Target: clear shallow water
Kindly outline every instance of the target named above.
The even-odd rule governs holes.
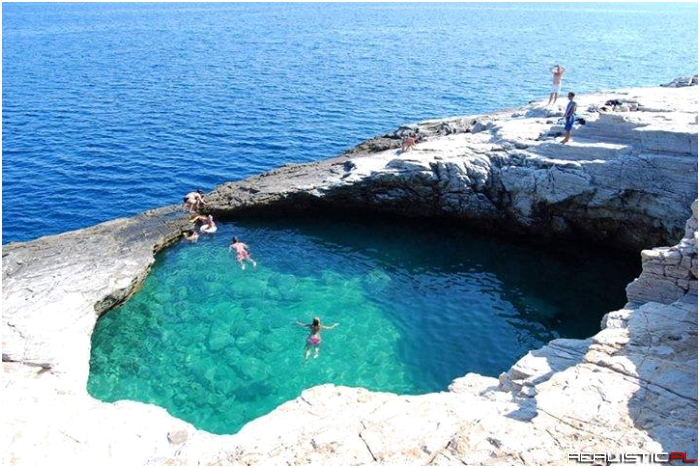
[[[193,244],[183,242],[162,252],[140,291],[122,306],[101,317],[92,338],[91,371],[87,390],[104,401],[127,399],[153,403],[207,431],[233,434],[247,422],[266,413],[315,384],[332,383],[407,394],[445,390],[452,380],[471,371],[496,377],[527,352],[557,337],[588,337],[598,331],[601,315],[624,305],[624,286],[638,274],[638,258],[608,258],[578,248],[560,255],[548,249],[529,248],[463,232],[463,228],[395,222],[322,221],[251,221],[220,225],[218,232]],[[340,323],[336,329],[324,331],[320,357],[304,361],[303,349],[307,333],[296,321],[308,322],[317,314],[325,324]],[[242,271],[227,247],[233,234],[248,244],[259,267]]]
[[[567,67],[563,89],[580,92],[635,86],[651,86],[697,72],[697,3],[667,4],[497,3],[404,4],[2,3],[3,243],[53,234],[179,202],[183,194],[199,186],[207,191],[224,181],[237,180],[289,162],[305,162],[331,157],[372,136],[421,119],[480,113],[520,105],[549,95],[549,67],[559,61]]]

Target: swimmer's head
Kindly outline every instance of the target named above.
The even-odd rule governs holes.
[[[204,192],[200,189],[198,189],[195,191],[199,194],[201,194]]]
[[[320,318],[317,316],[313,318],[312,323],[313,326],[319,326],[320,324]]]
[[[237,238],[237,237],[234,236],[232,239],[232,243],[236,243],[239,242]]]

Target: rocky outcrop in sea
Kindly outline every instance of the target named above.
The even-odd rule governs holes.
[[[698,74],[690,77],[681,77],[677,78],[666,84],[661,84],[661,86],[666,87],[674,87],[672,88],[691,86],[698,86]]]
[[[643,274],[627,287],[628,305],[605,316],[601,332],[586,340],[559,339],[527,354],[498,379],[469,374],[454,381],[444,392],[410,397],[331,385],[315,387],[230,436],[217,436],[198,430],[154,406],[133,402],[104,403],[91,398],[86,391],[91,333],[99,316],[130,296],[149,272],[155,252],[176,241],[189,225],[188,216],[176,205],[69,233],[3,246],[4,463],[36,465],[75,464],[107,465],[180,464],[571,464],[569,453],[651,453],[683,451],[697,459],[697,87],[658,87],[577,96],[579,121],[570,144],[561,145],[563,101],[548,109],[541,103],[489,114],[421,122],[374,139],[334,159],[306,165],[286,166],[244,181],[222,185],[206,196],[215,218],[343,212],[450,218],[466,229],[477,228],[553,241],[572,240],[641,251]],[[413,149],[401,154],[396,146],[408,131],[421,137]],[[605,102],[619,101],[612,110]]]
[[[634,250],[675,243],[683,235],[684,223],[690,214],[689,204],[697,195],[697,140],[696,87],[667,89],[657,88],[593,94],[577,97],[579,123],[574,130],[574,140],[566,145],[561,144],[563,132],[563,103],[550,109],[538,104],[486,115],[422,122],[367,141],[338,158],[317,164],[285,167],[239,183],[223,184],[208,197],[214,213],[225,218],[253,211],[258,215],[297,212],[331,212],[388,213],[406,216],[451,218],[490,231],[542,239],[569,239]],[[421,140],[410,152],[399,152],[401,137],[409,133],[417,134]],[[615,111],[604,104],[610,100],[622,103]]]

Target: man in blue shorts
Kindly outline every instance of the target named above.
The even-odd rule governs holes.
[[[575,97],[575,93],[569,92],[567,96],[569,100],[566,109],[564,116],[565,122],[565,131],[566,131],[564,140],[562,140],[562,143],[565,144],[570,140],[571,136],[571,132],[575,119],[575,114],[577,107],[577,103],[572,99]]]

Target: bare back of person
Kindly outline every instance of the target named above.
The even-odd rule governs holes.
[[[557,64],[550,70],[552,74],[552,83],[551,90],[548,103],[547,102],[548,107],[551,104],[555,104],[559,94],[561,87],[562,78],[565,71],[565,68]]]
[[[554,85],[558,85],[562,83],[561,82],[565,69],[559,65],[556,66],[551,69],[553,75],[552,82]]]
[[[245,270],[245,265],[244,261],[249,261],[255,268],[257,265],[256,261],[251,258],[250,254],[247,250],[248,246],[244,243],[240,241],[235,237],[234,237],[229,247],[229,251],[234,250],[236,251],[236,260],[240,263],[241,269]]]
[[[318,317],[314,317],[311,324],[307,324],[297,321],[297,325],[309,328],[310,332],[306,340],[304,350],[304,355],[305,359],[309,358],[312,348],[314,351],[314,357],[318,359],[321,341],[321,330],[325,329],[328,330],[338,327],[338,322],[331,326],[322,325]]]

